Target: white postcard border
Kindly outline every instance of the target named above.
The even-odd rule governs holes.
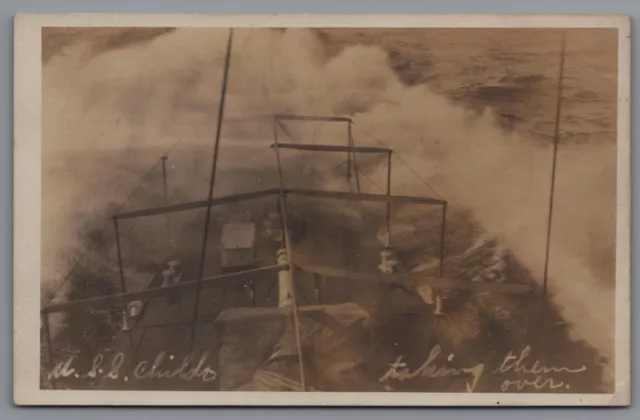
[[[376,15],[344,14],[239,15],[209,14],[20,14],[15,17],[14,113],[14,402],[20,405],[127,405],[284,406],[288,405],[373,406],[476,406],[521,405],[567,406],[628,405],[630,400],[630,206],[631,199],[630,166],[630,21],[627,15],[420,15],[380,14]],[[49,26],[90,27],[284,27],[422,27],[581,28],[619,28],[617,209],[616,292],[615,394],[581,394],[361,393],[309,392],[303,393],[249,392],[140,391],[65,391],[40,389],[40,317],[35,315],[40,312],[41,121],[41,28]]]

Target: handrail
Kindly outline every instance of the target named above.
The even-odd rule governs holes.
[[[112,218],[117,219],[126,219],[166,214],[207,207],[209,205],[214,206],[231,203],[260,198],[272,195],[279,195],[281,191],[279,188],[275,188],[258,191],[216,198],[209,201],[205,200],[138,210],[117,214]],[[322,198],[344,199],[362,201],[426,204],[435,205],[444,205],[448,202],[444,200],[427,197],[425,197],[363,193],[359,193],[305,189],[284,189],[282,192],[286,195],[295,195],[310,196]]]
[[[442,289],[451,289],[466,290],[481,293],[511,293],[515,294],[526,293],[532,290],[532,286],[524,284],[517,284],[486,282],[477,282],[434,276],[426,275],[419,273],[393,274],[388,274],[377,272],[364,272],[341,269],[332,267],[304,264],[306,265],[296,265],[300,270],[309,274],[314,274],[326,277],[365,281],[374,281],[382,283],[387,283],[400,284],[408,286],[418,286],[422,285]]]
[[[52,313],[80,309],[88,307],[101,307],[122,304],[133,301],[151,298],[168,296],[174,292],[188,289],[195,288],[197,284],[197,280],[193,280],[172,285],[138,291],[108,295],[91,298],[69,301],[61,303],[47,305],[42,309],[42,313]],[[288,265],[277,264],[235,273],[229,273],[202,279],[202,288],[210,287],[222,280],[237,278],[245,278],[286,269]]]

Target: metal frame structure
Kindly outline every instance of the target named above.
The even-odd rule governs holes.
[[[206,288],[215,287],[220,281],[233,278],[258,278],[264,274],[297,269],[320,276],[335,277],[339,275],[325,268],[298,266],[293,262],[290,244],[288,222],[286,215],[286,197],[290,195],[316,198],[372,202],[399,203],[407,203],[442,206],[443,222],[446,218],[447,201],[426,197],[401,196],[302,189],[294,189],[274,188],[265,190],[175,205],[144,209],[113,215],[113,222],[116,239],[116,250],[121,293],[60,303],[50,303],[42,309],[42,319],[50,364],[53,364],[53,345],[50,334],[49,317],[53,313],[78,311],[88,307],[102,308],[112,306],[122,305],[126,313],[128,303],[133,301],[168,296],[172,294],[196,290],[195,300],[199,301],[201,291]],[[283,213],[285,236],[285,244],[290,261],[285,264],[277,264],[239,272],[192,280],[172,285],[137,291],[128,291],[121,248],[119,229],[119,221],[124,220],[176,213],[201,208],[211,208],[215,206],[245,201],[270,196],[278,196]],[[393,283],[406,283],[412,281],[417,281],[437,287],[460,287],[460,282],[456,282],[434,277],[430,278],[418,275],[386,275],[376,276],[374,281],[384,280]],[[443,223],[441,231],[441,245],[440,264],[444,258],[444,241],[445,227]],[[197,329],[197,317],[190,322],[193,330]],[[348,273],[348,278],[360,278],[357,273]],[[293,314],[297,319],[297,308],[294,302]],[[194,346],[192,341],[190,347]]]
[[[437,198],[391,195],[391,149],[376,147],[355,146],[352,133],[352,119],[347,117],[331,117],[288,115],[280,114],[273,116],[273,128],[274,142],[271,146],[276,156],[280,187],[271,189],[217,198],[213,197],[228,76],[233,31],[230,30],[222,84],[221,95],[213,154],[213,162],[207,200],[170,205],[166,201],[166,175],[165,160],[163,157],[163,180],[165,187],[165,206],[150,208],[116,214],[112,217],[116,240],[116,249],[121,293],[61,303],[49,303],[41,310],[43,327],[48,349],[49,363],[53,365],[53,345],[50,332],[49,317],[52,313],[79,310],[85,308],[124,305],[126,319],[128,302],[164,296],[195,289],[195,301],[191,327],[190,352],[192,351],[198,320],[198,306],[202,289],[214,286],[224,279],[258,276],[271,273],[287,271],[292,295],[291,310],[294,319],[299,358],[302,389],[306,390],[298,317],[298,310],[293,289],[293,272],[298,270],[328,277],[368,278],[378,282],[422,283],[437,288],[461,288],[474,291],[516,293],[527,292],[528,288],[524,286],[492,284],[473,284],[442,278],[444,258],[447,202]],[[442,210],[440,236],[439,277],[430,277],[417,274],[381,274],[373,275],[323,268],[297,266],[293,258],[287,213],[286,198],[291,195],[328,199],[349,200],[386,203],[386,227],[389,238],[391,203],[409,203],[440,206]],[[206,207],[206,213],[198,278],[176,284],[137,291],[128,291],[120,242],[119,221],[129,219],[181,212]],[[212,207],[259,198],[269,196],[278,196],[284,232],[283,244],[286,249],[286,259],[274,265],[206,278],[203,277],[204,265]],[[357,192],[345,192],[287,188],[284,181],[279,149],[291,149],[324,152],[347,152],[347,180],[354,174]],[[343,146],[315,145],[292,143],[282,143],[278,141],[278,126],[291,138],[283,121],[318,121],[348,123],[347,144]],[[387,187],[386,194],[361,193],[355,153],[374,153],[387,155]]]
[[[357,164],[356,153],[377,154],[387,154],[387,179],[386,192],[387,196],[391,195],[392,156],[393,150],[388,148],[367,146],[355,146],[352,130],[353,120],[347,117],[308,116],[276,114],[274,117],[274,143],[270,146],[274,148],[277,154],[279,149],[288,149],[312,151],[325,152],[347,152],[347,180],[350,180],[353,161],[353,172],[355,176],[356,186],[356,191],[361,192]],[[277,130],[277,126],[280,126],[287,135],[292,138],[282,121],[289,121],[309,121],[340,122],[348,124],[347,141],[347,146],[324,145],[292,143],[283,143],[278,141]],[[386,208],[386,219],[387,245],[389,248],[391,235],[390,230],[391,201],[387,201]],[[445,222],[444,209],[443,211],[443,227]],[[444,232],[441,238],[441,242],[444,243]],[[439,265],[442,267],[442,258]],[[280,186],[284,189],[284,183]]]
[[[346,176],[349,181],[352,173],[352,164],[355,177],[357,191],[360,191],[360,185],[357,167],[357,161],[355,156],[354,143],[352,131],[353,120],[349,117],[329,116],[313,116],[290,114],[275,114],[273,117],[274,124],[273,129],[274,143],[278,149],[279,146],[277,130],[279,126],[292,141],[293,139],[283,122],[286,121],[307,121],[320,122],[347,123],[347,146],[340,151],[347,151],[347,171]],[[309,145],[296,144],[300,146],[304,147]],[[334,152],[339,150],[330,150]]]
[[[196,289],[196,299],[199,300],[201,290],[216,286],[221,280],[262,276],[267,273],[276,273],[280,271],[295,268],[308,273],[329,277],[344,277],[352,279],[369,279],[376,282],[401,283],[401,284],[418,283],[438,288],[451,288],[471,290],[476,292],[523,293],[530,291],[530,287],[522,285],[515,285],[476,283],[472,284],[465,282],[439,277],[431,277],[418,274],[379,274],[375,275],[329,269],[325,267],[299,266],[292,259],[286,214],[286,197],[291,195],[317,198],[371,202],[398,203],[406,203],[441,206],[442,216],[440,250],[440,276],[445,255],[446,210],[447,202],[436,198],[383,194],[360,193],[291,188],[274,188],[264,190],[192,202],[143,209],[117,214],[112,217],[116,236],[116,252],[118,259],[118,269],[122,293],[61,303],[50,303],[42,309],[43,325],[48,347],[49,361],[53,361],[51,338],[49,328],[49,315],[53,313],[78,310],[89,307],[102,307],[122,305],[126,308],[128,302],[165,296]],[[119,231],[119,221],[124,220],[176,213],[195,209],[208,208],[260,198],[278,195],[282,209],[285,232],[285,245],[288,249],[289,262],[228,274],[182,282],[178,284],[137,291],[128,291],[124,270]],[[392,153],[390,149],[351,146],[295,145],[283,143],[270,146],[275,150],[288,148],[323,151],[342,151],[347,150],[368,153]],[[192,329],[196,328],[197,318],[191,321]],[[295,307],[292,313],[298,312]],[[278,167],[281,172],[280,161]]]
[[[387,179],[386,192],[387,196],[391,196],[391,182],[392,162],[391,158],[393,153],[392,149],[379,147],[363,146],[357,146],[353,145],[353,140],[349,132],[350,145],[344,146],[289,143],[278,143],[277,141],[269,147],[276,149],[286,149],[321,152],[347,152],[348,156],[348,173],[352,172],[350,163],[353,159],[357,191],[360,192],[360,186],[355,153],[378,154],[383,154],[387,156]],[[386,211],[386,228],[390,237],[390,208],[391,202],[388,200]]]

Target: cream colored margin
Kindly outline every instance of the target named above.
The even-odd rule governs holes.
[[[624,15],[344,15],[301,14],[295,15],[119,14],[19,14],[15,16],[14,108],[14,377],[14,402],[20,405],[258,405],[272,406],[295,405],[388,406],[438,406],[543,405],[547,406],[600,405],[628,405],[630,401],[630,201],[630,18]],[[472,27],[559,27],[568,28],[595,27],[619,29],[618,153],[616,303],[616,394],[550,394],[382,393],[304,393],[153,391],[56,391],[39,389],[40,269],[41,146],[41,28],[47,26],[90,27],[94,26],[111,27],[141,26],[146,27]]]

